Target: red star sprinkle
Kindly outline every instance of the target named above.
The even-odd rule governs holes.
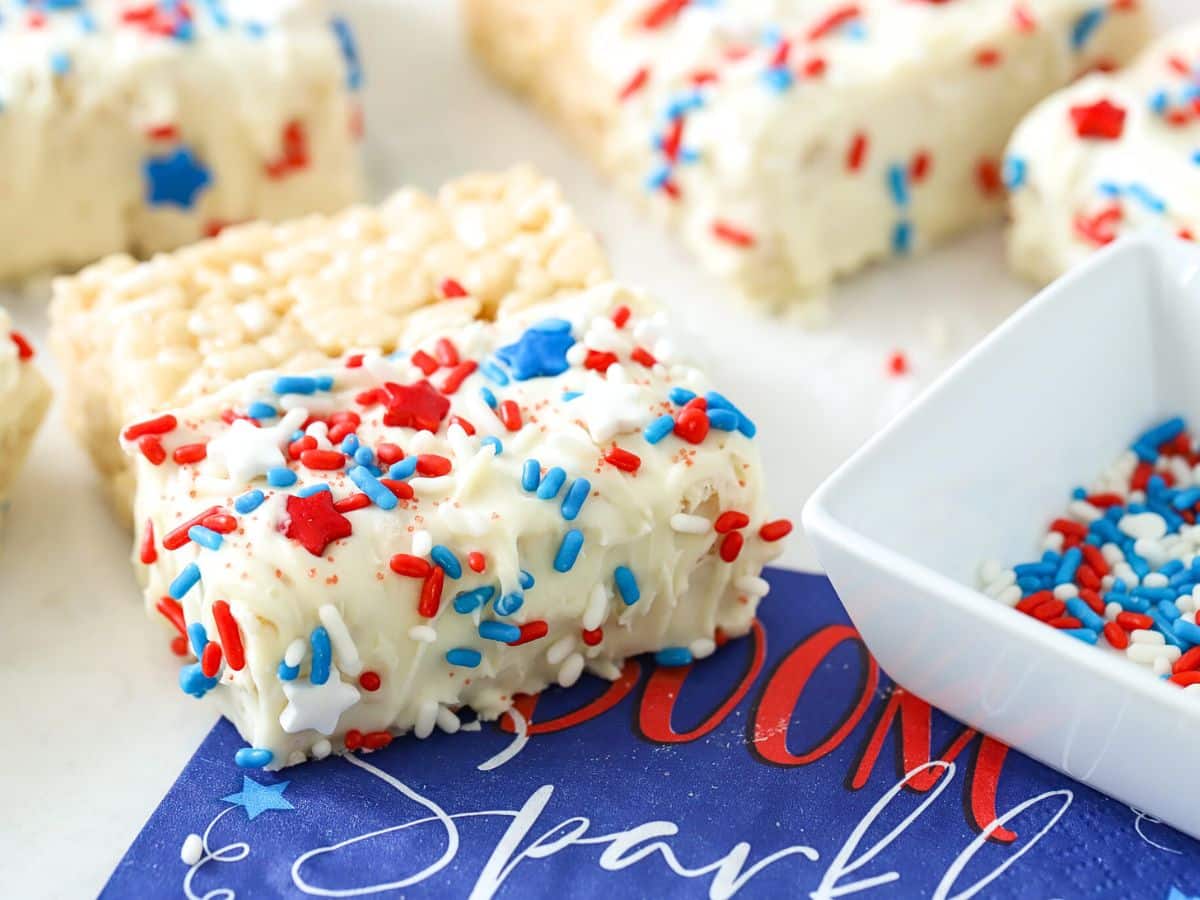
[[[385,384],[388,410],[384,418],[384,425],[391,426],[410,427],[435,433],[448,413],[450,406],[449,400],[441,394],[427,380],[422,380],[413,385]]]
[[[1114,104],[1105,98],[1089,105],[1070,107],[1070,115],[1078,136],[1084,138],[1111,140],[1119,139],[1122,135],[1126,116],[1125,109]]]
[[[288,495],[286,505],[289,521],[284,532],[287,537],[298,542],[314,556],[321,557],[329,543],[348,537],[352,534],[352,524],[335,508],[331,491],[321,491],[306,497]]]

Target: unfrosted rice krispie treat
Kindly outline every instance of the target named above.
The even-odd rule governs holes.
[[[171,621],[198,660],[181,669],[181,688],[196,697],[211,693],[251,746],[237,754],[240,765],[276,768],[339,751],[382,748],[399,732],[457,731],[462,706],[492,720],[512,706],[516,695],[574,683],[584,671],[616,679],[627,656],[657,650],[660,664],[683,665],[711,653],[724,637],[745,634],[768,587],[759,574],[792,526],[768,519],[754,423],[681,357],[653,304],[608,283],[484,323],[460,304],[406,354],[354,353],[301,376],[261,372],[175,412],[130,424],[122,443],[137,462],[137,564],[146,584],[146,605]]]
[[[956,0],[949,2],[787,0],[467,0],[470,37],[485,63],[507,83],[530,96],[573,134],[601,164],[675,226],[708,268],[729,279],[745,294],[771,305],[795,304],[823,291],[834,277],[886,257],[905,255],[983,220],[998,218],[1003,207],[1000,158],[1013,126],[1037,101],[1091,67],[1121,63],[1138,51],[1148,34],[1147,18],[1138,0]]]
[[[12,328],[11,318],[5,310],[0,309],[0,504],[2,504],[23,463],[50,401],[50,388],[33,363],[35,351],[27,339]]]
[[[335,211],[358,199],[361,179],[357,143],[362,124],[356,94],[363,76],[348,24],[331,18],[324,0],[157,2],[145,0],[0,0],[0,281],[45,269],[74,267],[120,250],[146,255],[194,241],[231,223],[258,218],[278,220],[317,211]]]
[[[580,225],[556,186],[527,168],[501,174],[473,175],[447,184],[434,198],[406,188],[377,208],[357,207],[330,218],[311,217],[275,226],[257,223],[228,230],[218,237],[139,264],[127,256],[112,257],[56,283],[51,308],[53,349],[65,376],[65,416],[109,482],[117,506],[127,517],[133,489],[131,466],[117,445],[121,426],[137,417],[189,401],[245,375],[265,369],[297,370],[321,365],[355,347],[392,348],[426,333],[440,318],[462,307],[472,315],[500,316],[565,290],[594,284],[607,277],[607,265],[595,238]]]
[[[1194,239],[1200,228],[1200,23],[1171,32],[1146,51],[1132,67],[1116,75],[1095,74],[1052,96],[1030,113],[1013,137],[1005,164],[1012,222],[1009,234],[1009,257],[1015,270],[1045,284],[1124,232],[1149,227]]]

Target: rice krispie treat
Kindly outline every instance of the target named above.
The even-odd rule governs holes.
[[[1124,232],[1145,227],[1160,228],[1190,239],[1200,230],[1200,24],[1179,29],[1154,44],[1127,70],[1115,75],[1095,74],[1052,96],[1030,113],[1014,134],[1005,164],[1012,222],[1009,234],[1009,257],[1014,268],[1036,281],[1048,282]]]
[[[85,444],[110,485],[117,507],[128,518],[133,489],[131,466],[117,445],[121,426],[139,416],[187,402],[243,376],[265,369],[299,370],[321,365],[354,347],[379,347],[386,351],[428,332],[444,314],[502,315],[569,289],[591,285],[607,278],[607,265],[595,238],[580,225],[555,184],[522,167],[503,174],[472,175],[448,184],[433,198],[406,188],[378,208],[358,207],[329,218],[315,216],[275,226],[259,223],[228,229],[218,237],[139,264],[127,256],[114,256],[54,284],[51,342],[65,379],[64,403],[67,422]]]
[[[35,353],[33,347],[23,335],[13,330],[10,315],[0,308],[0,504],[4,500],[26,457],[32,441],[49,405],[50,391],[48,384],[33,363]]]
[[[303,376],[261,372],[178,411],[133,423],[123,431],[123,446],[137,461],[138,566],[146,582],[146,604],[170,620],[198,660],[181,671],[181,688],[198,697],[211,692],[251,746],[237,755],[240,765],[276,768],[346,750],[382,748],[399,732],[457,731],[460,707],[492,720],[511,707],[516,695],[574,683],[584,671],[616,679],[625,657],[655,650],[662,664],[684,665],[748,630],[767,585],[759,573],[791,526],[784,520],[768,521],[754,424],[678,354],[654,305],[607,283],[485,323],[461,305],[408,354],[354,353]]]
[[[1147,18],[1137,0],[956,0],[952,3],[808,0],[466,0],[470,36],[480,56],[501,79],[534,99],[610,171],[671,222],[706,265],[753,298],[774,305],[797,303],[825,290],[833,278],[875,260],[908,254],[982,220],[998,218],[1002,208],[1001,155],[1013,127],[1036,102],[1089,68],[1121,63],[1138,51],[1148,34]]]
[[[334,211],[358,199],[361,169],[356,144],[362,127],[356,92],[363,75],[348,24],[331,18],[323,0],[281,0],[272,3],[156,2],[149,0],[0,0],[0,245],[0,281],[45,269],[74,267],[119,250],[147,256],[212,234],[231,223],[258,218],[277,220],[317,211]]]

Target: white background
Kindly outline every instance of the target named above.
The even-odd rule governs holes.
[[[922,386],[1031,294],[1030,288],[1005,272],[1000,228],[977,233],[920,259],[876,268],[837,289],[831,323],[815,332],[788,321],[758,319],[692,266],[680,247],[642,220],[628,200],[611,192],[550,128],[484,78],[465,54],[453,4],[431,0],[343,0],[360,38],[368,69],[368,162],[377,194],[406,182],[430,189],[462,172],[531,161],[559,180],[584,220],[602,234],[619,278],[645,287],[673,308],[720,387],[757,419],[776,513],[796,519],[811,489]],[[180,694],[164,631],[146,621],[128,561],[130,537],[109,516],[88,460],[68,437],[55,411],[43,430],[12,500],[0,558],[0,895],[20,897],[94,895],[215,719],[210,707]],[[20,328],[44,347],[44,296],[6,298]],[[1184,21],[1189,0],[1154,0],[1162,24]],[[810,551],[797,536],[782,562],[793,567],[812,567]],[[900,379],[886,373],[891,352],[905,352],[913,373]],[[53,362],[42,352],[40,361],[54,378]]]

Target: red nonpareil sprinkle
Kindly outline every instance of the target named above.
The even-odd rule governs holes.
[[[460,361],[459,353],[457,348],[453,342],[446,337],[442,337],[436,341],[434,354],[439,363],[444,367],[453,367],[458,365]]]
[[[691,0],[659,0],[648,8],[641,18],[642,27],[646,29],[657,29],[669,24],[688,4]]]
[[[430,573],[432,566],[427,560],[411,554],[397,553],[390,558],[389,567],[397,574],[408,577],[423,578],[427,577]]]
[[[844,24],[860,16],[861,12],[858,5],[851,3],[837,7],[811,27],[806,35],[809,40],[817,40],[827,35]]]
[[[763,541],[770,542],[775,542],[787,536],[792,531],[793,526],[790,520],[784,519],[781,519],[766,523],[759,529],[759,536]]]
[[[817,78],[824,74],[827,69],[827,62],[823,57],[815,56],[807,60],[804,64],[801,70],[803,75],[810,78]]]
[[[677,162],[682,143],[685,120],[681,117],[672,121],[663,137],[661,147],[662,153],[672,162]]]
[[[625,101],[637,93],[647,84],[651,72],[647,66],[643,66],[636,70],[633,74],[626,82],[619,91],[618,96],[619,101]]]
[[[448,299],[453,299],[467,297],[469,292],[456,280],[452,278],[447,278],[442,281],[440,288],[443,298]]]
[[[1025,3],[1016,3],[1012,10],[1015,26],[1018,32],[1025,33],[1033,32],[1037,26],[1037,22],[1033,15],[1029,10]]]
[[[301,452],[300,457],[300,462],[309,469],[330,471],[343,468],[346,462],[346,456],[337,450],[308,449]]]
[[[768,64],[771,68],[786,66],[788,62],[791,49],[791,42],[786,39],[780,39],[776,45]]]
[[[519,431],[522,426],[522,418],[520,409],[516,402],[510,399],[506,399],[500,403],[498,410],[498,415],[501,421],[510,432],[514,432]]]
[[[160,437],[152,434],[150,435],[145,435],[137,441],[137,445],[140,451],[147,460],[156,466],[160,465],[166,460],[167,456]]]
[[[712,225],[712,233],[716,239],[740,248],[750,248],[756,243],[753,233],[722,220],[715,220]]]
[[[621,305],[613,312],[611,317],[614,324],[618,329],[623,328],[629,320],[631,315],[631,309],[626,305]]]
[[[218,600],[213,603],[211,610],[228,666],[235,671],[240,671],[245,665],[244,647],[238,624],[231,611],[229,604],[223,600]]]
[[[738,557],[744,544],[744,537],[740,531],[730,531],[723,539],[720,546],[720,558],[727,563],[733,563]]]
[[[994,196],[1000,194],[1003,189],[1003,179],[1000,165],[995,159],[983,158],[977,164],[975,174],[976,182],[981,192],[986,196]]]
[[[451,395],[457,392],[466,378],[477,370],[478,364],[474,361],[466,361],[455,365],[443,381],[440,389],[444,394]]]
[[[182,657],[186,657],[189,652],[189,643],[187,638],[182,635],[177,635],[171,639],[169,646],[172,652],[177,656]]]
[[[588,646],[597,646],[603,639],[603,628],[597,628],[590,630],[582,629],[581,634],[583,642]]]
[[[720,514],[717,518],[714,524],[714,529],[719,533],[723,534],[744,528],[749,524],[749,518],[745,513],[734,510],[729,510]]]
[[[205,519],[222,511],[220,506],[212,506],[168,532],[163,539],[163,548],[169,551],[174,551],[187,544],[190,540],[188,532],[193,526],[201,525]]]
[[[280,155],[267,163],[264,168],[268,177],[272,179],[280,179],[309,166],[308,136],[303,123],[298,120],[291,120],[284,127],[281,134],[281,142],[282,146]]]
[[[1126,115],[1126,110],[1105,98],[1091,104],[1074,106],[1070,107],[1069,113],[1077,135],[1081,138],[1111,140],[1119,139],[1123,132]]]
[[[205,459],[207,455],[207,445],[204,443],[192,443],[177,447],[172,454],[172,458],[175,463],[179,465],[192,464],[199,462]]]
[[[151,435],[162,435],[173,431],[178,425],[177,418],[169,413],[156,418],[137,423],[127,427],[122,437],[127,441],[133,442],[144,436]]]
[[[344,743],[347,750],[352,751],[360,749],[363,744],[363,733],[356,729],[349,729],[344,736]]]
[[[164,123],[147,127],[144,132],[147,139],[154,141],[173,141],[178,139],[179,135],[178,127],[171,123]]]
[[[381,685],[381,678],[378,673],[371,670],[366,670],[361,673],[359,677],[359,684],[365,691],[372,692],[377,691]]]
[[[388,442],[383,442],[378,445],[376,449],[376,456],[379,462],[385,465],[391,465],[403,459],[405,455],[403,450],[398,445]]]
[[[379,482],[400,500],[411,500],[415,495],[413,487],[406,482],[389,478],[381,478]]]
[[[367,733],[362,736],[362,748],[372,751],[382,749],[390,744],[393,739],[392,735],[387,731],[376,731]]]
[[[1122,650],[1127,648],[1130,642],[1129,635],[1114,622],[1109,622],[1104,625],[1103,634],[1107,642],[1116,649]]]
[[[846,166],[849,171],[857,171],[861,169],[865,161],[868,145],[868,136],[863,132],[858,132],[853,137],[849,148],[846,155]]]
[[[647,350],[644,347],[636,346],[631,353],[632,360],[647,368],[653,367],[657,362],[656,358]]]
[[[449,420],[449,425],[457,425],[463,429],[469,437],[476,434],[476,429],[470,421],[458,415],[452,415]]]
[[[364,493],[358,492],[336,501],[335,500],[334,507],[339,513],[343,513],[359,510],[367,507],[371,505],[371,501],[368,495]]]
[[[619,447],[614,447],[604,457],[605,461],[622,471],[629,472],[634,472],[638,471],[642,461],[640,457],[632,452]]]
[[[911,180],[915,183],[921,182],[928,174],[932,164],[932,156],[926,151],[922,150],[917,152],[914,156],[909,167],[909,175]]]
[[[710,427],[707,415],[703,410],[693,407],[685,407],[678,415],[675,420],[674,433],[691,444],[700,444],[707,437]]]
[[[1090,216],[1083,213],[1078,213],[1073,220],[1073,226],[1076,234],[1084,240],[1096,246],[1104,246],[1116,239],[1116,226],[1123,220],[1123,211],[1119,205],[1113,204]]]
[[[358,353],[347,357],[345,364],[345,367],[349,369],[361,368],[364,361],[364,354]]]
[[[158,557],[155,540],[155,534],[153,521],[148,519],[145,523],[139,550],[139,560],[144,565],[150,565],[156,562]]]
[[[486,567],[486,559],[484,554],[479,551],[470,551],[467,557],[468,567],[473,571],[477,573],[481,573],[485,571]]]
[[[427,376],[432,375],[440,366],[436,359],[423,350],[417,350],[410,356],[410,361],[419,368]]]
[[[421,454],[417,456],[416,470],[417,474],[428,477],[437,477],[449,474],[452,467],[451,461],[446,457],[435,454]]]
[[[982,48],[977,50],[974,56],[974,63],[978,66],[986,68],[995,66],[1001,62],[1002,58],[1000,51],[994,48]]]
[[[520,636],[514,641],[508,642],[508,646],[517,646],[537,640],[546,636],[548,632],[548,623],[542,620],[535,620],[520,626]]]
[[[436,616],[440,607],[445,575],[443,569],[439,566],[433,566],[423,582],[418,608],[418,614],[426,618],[432,618]]]
[[[181,604],[169,596],[163,596],[157,601],[156,608],[173,626],[181,635],[186,635],[186,623]]]
[[[227,534],[236,530],[238,522],[235,517],[222,512],[218,512],[204,518],[200,524],[204,527],[221,534]]]
[[[589,349],[585,357],[584,366],[587,369],[596,371],[601,373],[605,373],[610,365],[616,364],[619,361],[617,356],[610,352],[603,352]]]
[[[895,351],[888,357],[887,368],[890,375],[897,376],[901,376],[907,374],[910,368],[907,357],[903,351]]]
[[[18,354],[18,358],[23,361],[27,361],[35,357],[35,349],[22,334],[13,330],[10,334],[10,339],[17,348]]]
[[[214,677],[219,671],[222,659],[222,650],[221,645],[213,641],[209,641],[205,646],[201,654],[201,658],[200,662],[203,675],[208,678]]]

